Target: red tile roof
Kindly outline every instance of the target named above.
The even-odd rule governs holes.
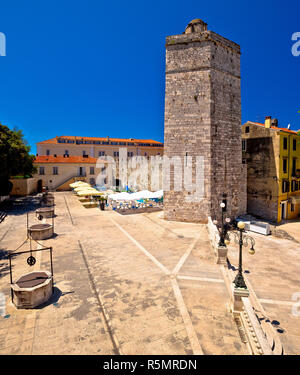
[[[89,137],[69,136],[60,136],[47,140],[36,143],[39,144],[56,144],[58,143],[57,139],[76,140],[80,140],[101,141],[107,141],[108,137]],[[131,138],[127,139],[119,138],[111,138],[109,137],[109,141],[116,142],[140,143],[158,144],[157,145],[161,144],[164,145],[162,144],[164,143],[149,139],[137,139]]]
[[[47,156],[45,155],[37,155],[35,159],[34,163],[85,163],[96,164],[96,163],[98,159],[97,158],[89,157],[77,156],[73,156],[65,157],[61,155],[56,156],[52,155]],[[102,162],[105,163],[105,161]]]
[[[296,134],[297,136],[297,131],[289,130],[291,129],[277,127],[271,126],[270,129],[282,131],[292,133],[292,134]],[[251,121],[249,121],[243,125],[247,125],[245,124],[249,123],[257,125],[265,127],[265,124],[255,122]]]

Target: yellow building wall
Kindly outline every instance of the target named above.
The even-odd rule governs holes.
[[[291,211],[291,203],[288,201],[291,196],[300,196],[300,177],[292,177],[292,171],[293,159],[296,158],[296,169],[300,170],[300,137],[296,135],[287,133],[280,133],[280,148],[279,167],[279,186],[278,209],[278,222],[282,221],[281,220],[281,202],[287,201],[287,214],[286,219],[295,219],[299,217],[300,209],[300,204],[294,204],[294,212]],[[282,192],[282,180],[289,180],[289,192],[285,193]],[[298,181],[298,185],[299,187],[297,191],[292,192],[291,189],[292,180]],[[287,171],[285,174],[283,171],[283,159],[287,159]],[[284,138],[287,138],[287,149],[284,149]],[[293,150],[293,140],[296,140],[296,151]]]

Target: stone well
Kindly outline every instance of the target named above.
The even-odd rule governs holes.
[[[42,216],[42,218],[52,218],[54,215],[54,206],[47,206],[40,208],[36,210],[37,217],[38,216]]]
[[[11,286],[13,293],[13,302],[18,309],[31,309],[36,307],[49,300],[52,295],[53,291],[52,286],[52,276],[50,272],[46,271],[35,271],[23,275],[13,284]]]
[[[46,224],[37,224],[33,225],[28,228],[28,232],[32,239],[35,240],[42,240],[47,239],[53,236],[53,226],[50,224],[44,223]]]

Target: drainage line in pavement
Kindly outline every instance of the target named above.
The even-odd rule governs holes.
[[[74,225],[74,223],[70,212],[69,207],[66,200],[66,199],[65,195],[64,198],[67,209],[69,215],[72,225]]]
[[[121,352],[119,343],[113,332],[113,329],[111,325],[109,317],[105,310],[103,302],[102,302],[98,292],[95,284],[94,279],[90,270],[87,259],[80,241],[78,240],[79,247],[81,251],[85,265],[87,269],[90,282],[95,295],[99,305],[104,318],[107,329],[108,332],[114,347],[115,354],[119,355],[123,354]]]

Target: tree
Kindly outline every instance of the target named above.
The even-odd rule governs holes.
[[[9,179],[14,176],[19,175],[30,177],[36,170],[33,164],[34,159],[34,155],[29,154],[30,150],[30,146],[25,141],[21,130],[10,130],[7,126],[0,124],[0,195],[8,195],[10,192],[13,186]]]

